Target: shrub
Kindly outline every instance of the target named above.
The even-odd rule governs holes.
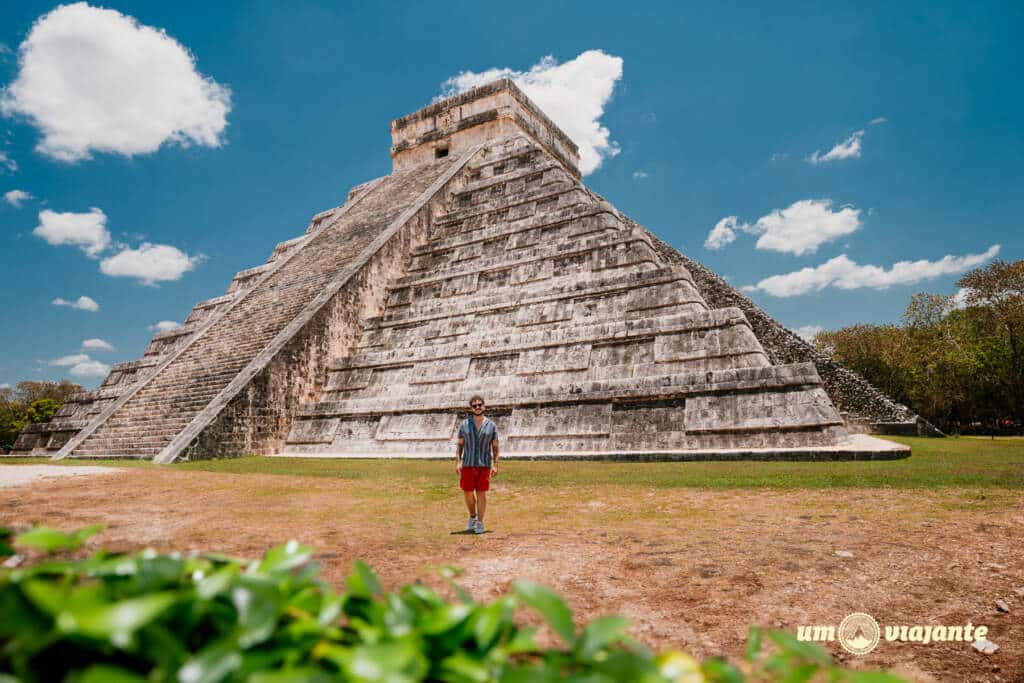
[[[519,581],[513,593],[486,604],[475,602],[453,581],[458,572],[447,566],[439,570],[457,598],[451,602],[418,582],[385,594],[374,571],[358,560],[339,594],[321,579],[310,549],[293,541],[269,550],[259,561],[248,561],[219,554],[95,553],[83,559],[69,558],[98,527],[67,533],[47,528],[32,528],[10,543],[11,531],[0,529],[0,555],[12,555],[16,546],[51,554],[23,567],[19,556],[11,557],[0,571],[0,681],[68,681],[72,683],[129,683],[138,681],[300,683],[338,680],[398,683],[427,680],[463,682],[626,681],[639,682],[751,681],[721,658],[698,663],[679,651],[655,655],[625,634],[627,620],[616,616],[600,617],[578,629],[562,598],[542,585]],[[751,629],[747,658],[757,680],[806,681],[819,674],[831,681],[900,681],[886,674],[856,673],[833,667],[826,651],[783,632],[765,632],[778,652],[770,656],[761,652],[761,630]],[[518,626],[514,618],[519,605],[536,610],[560,641],[559,647],[539,647],[534,629]]]

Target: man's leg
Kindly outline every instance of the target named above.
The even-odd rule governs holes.
[[[487,500],[485,491],[480,491],[476,491],[476,497],[477,517],[482,523],[485,513]]]
[[[467,508],[470,516],[476,516],[477,512],[477,503],[473,491],[467,491],[463,491]]]

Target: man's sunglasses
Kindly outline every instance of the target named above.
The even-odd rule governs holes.
[[[482,403],[472,403],[474,404],[470,404],[470,407],[474,409],[479,408],[483,408],[484,404]]]

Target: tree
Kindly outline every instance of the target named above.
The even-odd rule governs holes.
[[[993,426],[1008,421],[1024,424],[1024,261],[1009,263],[999,261],[967,273],[959,281],[963,294],[951,297],[924,292],[912,295],[899,325],[858,325],[818,334],[815,340],[816,347],[827,352],[891,396],[946,431],[977,429],[977,425]]]
[[[48,422],[59,410],[68,397],[82,390],[82,386],[66,380],[60,382],[48,381],[41,382],[31,381],[23,381],[18,383],[13,391],[9,388],[0,389],[0,452],[6,452],[11,450],[18,436],[27,424]]]
[[[39,382],[26,380],[17,383],[14,393],[14,400],[24,404],[29,405],[41,399],[51,399],[61,404],[72,395],[83,390],[82,386],[63,378],[60,382],[48,381]]]
[[[9,400],[5,397],[0,396],[0,452],[6,452],[11,450],[18,435],[28,422],[27,411],[24,405],[16,401]]]
[[[973,270],[964,275],[957,283],[964,291],[964,303],[970,315],[991,326],[1003,337],[1006,369],[999,381],[1013,417],[1024,422],[1024,259],[1012,263],[997,259],[985,267]]]

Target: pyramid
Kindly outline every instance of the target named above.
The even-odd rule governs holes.
[[[472,393],[485,396],[508,457],[624,459],[837,459],[906,457],[908,449],[860,433],[865,425],[905,431],[917,428],[917,417],[791,334],[714,274],[677,252],[581,183],[576,145],[509,80],[498,80],[391,122],[393,174],[355,187],[341,206],[316,215],[303,235],[278,244],[266,264],[237,273],[225,295],[197,304],[181,328],[155,335],[142,359],[116,365],[99,389],[71,398],[52,422],[21,435],[15,452],[53,453],[55,457],[134,457],[158,462],[249,454],[342,457],[452,457],[456,428]]]

